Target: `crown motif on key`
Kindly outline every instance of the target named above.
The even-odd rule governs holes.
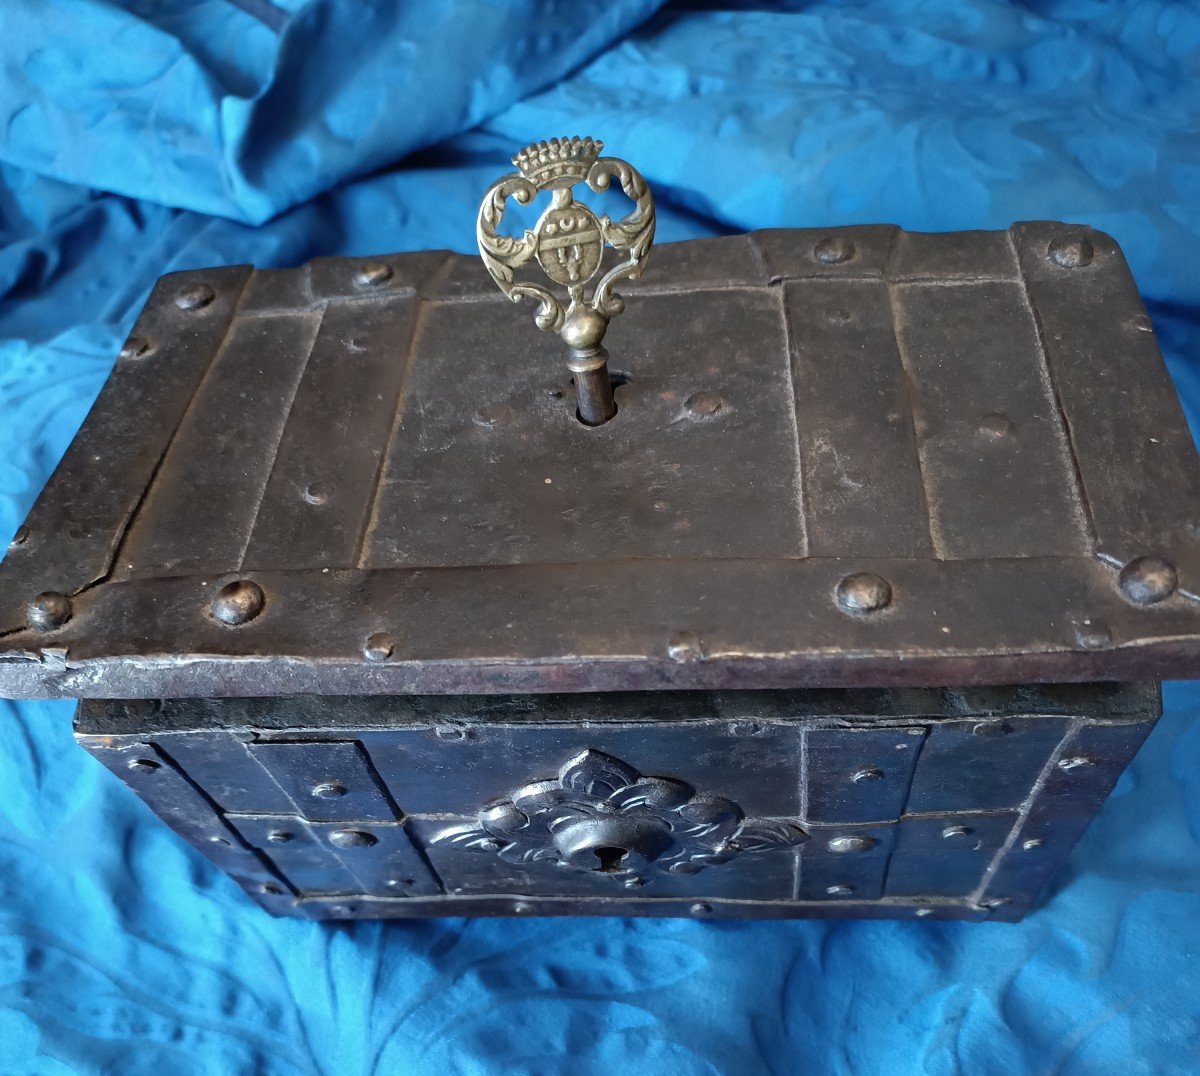
[[[552,138],[534,143],[522,149],[512,158],[512,162],[528,180],[541,189],[559,186],[568,186],[585,180],[603,147],[603,142],[586,137],[575,136],[569,139]]]

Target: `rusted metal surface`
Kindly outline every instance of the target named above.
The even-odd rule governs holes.
[[[1073,844],[1160,712],[1157,686],[1097,684],[949,691],[926,690],[375,697],[84,702],[77,717],[76,736],[184,837],[226,869],[271,912],[325,918],[377,916],[583,914],[767,917],[823,915],[1014,919],[1025,912]]]
[[[914,234],[887,227],[772,232],[658,247],[646,279],[621,285],[629,304],[606,337],[621,375],[615,419],[592,429],[580,422],[557,340],[535,332],[474,259],[432,252],[361,261],[329,258],[292,271],[211,270],[163,278],[81,432],[0,568],[0,695],[140,697],[317,693],[364,694],[963,684],[1192,676],[1200,667],[1200,480],[1185,423],[1124,260],[1109,237],[1077,226],[1035,222],[1004,233]]]

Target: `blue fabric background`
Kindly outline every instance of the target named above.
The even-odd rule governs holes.
[[[476,199],[520,144],[550,134],[593,133],[647,174],[660,201],[660,241],[766,226],[892,221],[913,229],[1003,227],[1016,218],[1084,220],[1115,234],[1134,266],[1195,433],[1200,419],[1200,7],[1161,0],[886,0],[662,4],[656,0],[200,0],[6,0],[0,10],[0,541],[15,530],[92,402],[153,280],[166,271],[233,261],[287,267],[317,255],[444,247],[470,251]],[[266,918],[70,740],[70,704],[0,704],[0,1073],[528,1074],[957,1073],[1194,1073],[1200,1070],[1200,688],[1168,684],[1167,714],[1056,882],[1045,906],[1020,925],[520,920],[324,926]]]

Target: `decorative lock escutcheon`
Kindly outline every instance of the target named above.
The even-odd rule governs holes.
[[[602,425],[617,413],[607,355],[602,343],[610,319],[624,310],[623,299],[612,289],[619,280],[640,277],[653,240],[655,225],[654,199],[643,177],[623,159],[599,156],[603,142],[577,136],[539,142],[524,148],[511,159],[519,172],[504,175],[487,190],[477,215],[476,237],[483,262],[502,292],[516,303],[529,296],[538,302],[536,324],[542,330],[556,332],[572,350],[567,365],[574,375],[580,420],[590,426]],[[572,188],[583,182],[596,193],[609,189],[613,176],[636,206],[629,215],[615,222],[606,215],[599,217],[572,196]],[[519,239],[497,233],[508,197],[527,205],[539,192],[549,192],[552,199],[533,229],[527,229]],[[515,270],[534,260],[550,280],[567,288],[567,306],[544,285],[516,279]],[[624,258],[602,275],[588,299],[584,288],[600,271],[606,244]]]
[[[694,790],[690,785],[672,778],[640,775],[632,766],[598,751],[588,750],[566,762],[556,779],[534,782],[480,811],[474,824],[443,830],[433,841],[490,853],[515,865],[553,864],[562,868],[622,879],[627,886],[639,886],[655,875],[690,875],[745,853],[795,846],[808,840],[808,833],[789,820],[748,818],[737,804],[726,798]]]

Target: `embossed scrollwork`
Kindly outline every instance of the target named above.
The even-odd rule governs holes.
[[[794,846],[809,839],[806,832],[790,820],[746,818],[739,805],[726,798],[698,791],[674,778],[641,775],[625,762],[592,749],[568,760],[554,780],[538,781],[517,790],[508,799],[484,807],[472,824],[449,828],[436,835],[432,841],[489,853],[515,865],[552,864],[565,869],[610,876],[637,884],[654,875],[689,875],[744,854]]]
[[[477,215],[476,236],[481,257],[489,273],[504,294],[517,303],[527,296],[537,301],[536,326],[559,334],[573,351],[567,365],[575,377],[581,419],[588,425],[601,425],[616,414],[606,354],[601,345],[609,320],[624,310],[624,300],[612,289],[618,281],[640,277],[654,237],[655,217],[653,197],[643,177],[623,159],[598,156],[604,143],[590,138],[551,139],[525,147],[512,159],[519,171],[500,178],[487,190]],[[597,218],[587,206],[574,200],[571,189],[582,183],[599,194],[610,188],[614,176],[635,207],[630,214],[614,222],[608,215]],[[542,191],[551,193],[551,202],[533,227],[518,238],[498,233],[508,197],[527,205]],[[535,260],[551,281],[566,287],[567,305],[546,287],[516,278],[516,270]],[[588,299],[584,287],[600,272],[606,245],[625,257],[604,273]]]

